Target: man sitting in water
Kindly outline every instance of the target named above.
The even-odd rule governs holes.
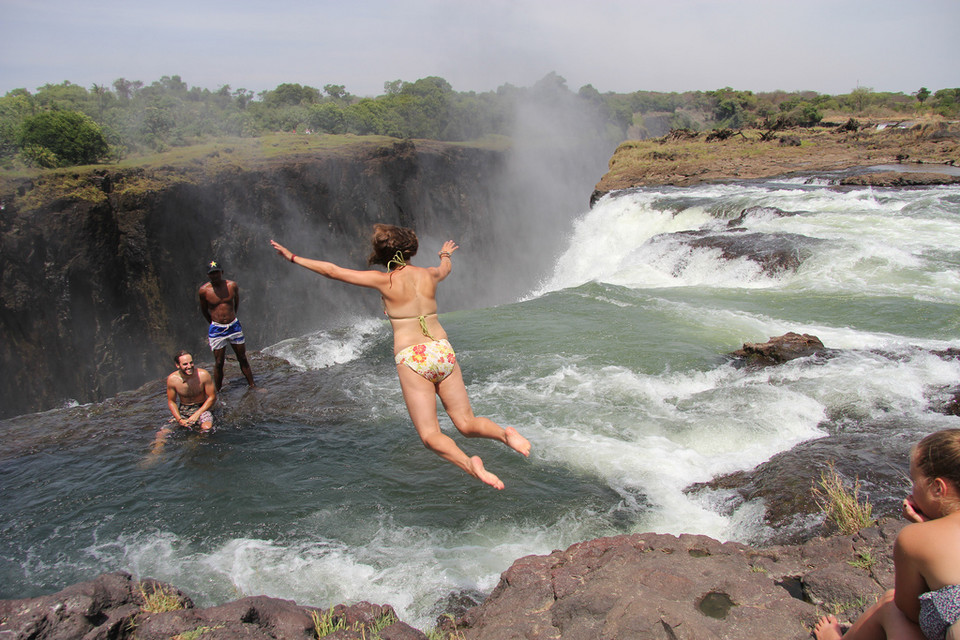
[[[211,432],[213,425],[213,419],[210,409],[216,400],[217,392],[211,375],[204,369],[196,367],[191,354],[182,350],[173,357],[177,369],[168,376],[166,384],[168,407],[173,417],[170,421],[187,428],[194,428],[198,423],[200,432]],[[172,430],[165,426],[158,432],[150,454],[157,454],[163,449],[166,437]]]
[[[212,427],[213,419],[210,410],[216,400],[217,394],[212,376],[204,369],[196,367],[190,354],[185,351],[179,351],[174,358],[177,369],[168,376],[166,385],[167,391],[168,406],[174,421],[181,426],[189,428],[199,425],[201,431],[209,431]]]

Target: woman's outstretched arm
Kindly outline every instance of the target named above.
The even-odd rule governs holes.
[[[328,278],[359,286],[379,289],[389,280],[386,273],[374,270],[366,270],[362,271],[343,268],[331,262],[311,259],[296,255],[288,249],[271,239],[271,244],[278,254],[285,259],[296,264]]]
[[[430,268],[438,282],[446,278],[452,270],[452,262],[450,258],[451,254],[459,248],[457,244],[452,240],[448,240],[443,245],[441,249],[438,253],[440,260],[440,267]]]

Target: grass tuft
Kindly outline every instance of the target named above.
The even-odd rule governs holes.
[[[347,629],[344,617],[334,619],[333,608],[325,612],[315,610],[311,612],[311,617],[314,627],[315,638],[323,638],[337,631]],[[396,616],[389,612],[380,616],[369,626],[355,622],[349,630],[359,635],[362,640],[379,640],[381,631],[388,626],[398,621]]]
[[[867,597],[862,596],[852,600],[843,602],[825,603],[824,607],[831,613],[836,616],[838,616],[849,610],[855,610],[860,609],[867,605],[869,601]]]
[[[183,609],[183,604],[178,595],[158,584],[153,584],[152,592],[148,593],[143,582],[140,582],[138,588],[139,592],[144,601],[141,606],[141,610],[147,613],[159,613]]]
[[[205,633],[222,627],[222,624],[214,627],[205,626],[201,626],[194,630],[181,633],[173,636],[171,640],[196,640]]]
[[[325,637],[336,631],[346,628],[344,618],[340,618],[334,621],[333,616],[333,608],[326,612],[316,611],[311,611],[311,618],[313,622],[315,635],[318,639]]]
[[[374,637],[378,637],[381,631],[388,626],[398,621],[395,615],[389,612],[379,617],[371,627],[371,631]]]
[[[821,471],[819,486],[812,489],[815,498],[821,509],[829,520],[835,523],[841,533],[846,535],[855,533],[875,523],[872,514],[872,506],[868,500],[861,501],[859,493],[861,486],[860,479],[856,478],[851,489],[847,488],[832,462],[830,462],[827,469]]]
[[[851,566],[866,570],[870,570],[876,562],[872,555],[869,551],[859,551],[856,558],[848,562]]]

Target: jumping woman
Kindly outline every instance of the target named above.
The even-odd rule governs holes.
[[[473,414],[459,365],[446,333],[438,320],[436,294],[437,285],[450,274],[452,269],[451,255],[459,248],[453,241],[446,241],[439,252],[440,266],[423,268],[409,263],[418,250],[418,240],[413,230],[386,224],[376,224],[371,239],[373,249],[367,264],[385,266],[387,271],[347,269],[329,262],[301,257],[271,239],[271,245],[283,258],[328,278],[378,291],[393,329],[395,362],[406,406],[419,436],[426,447],[472,476],[497,489],[504,489],[504,484],[497,476],[486,470],[480,457],[465,454],[451,438],[440,430],[436,402],[437,395],[457,430],[466,437],[482,437],[500,441],[525,456],[529,455],[531,444],[512,427],[503,428],[491,420]]]

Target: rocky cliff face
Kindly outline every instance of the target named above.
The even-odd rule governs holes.
[[[204,263],[216,258],[241,289],[240,318],[248,335],[248,348],[257,350],[286,337],[303,334],[356,313],[377,313],[377,299],[283,263],[268,245],[273,237],[298,253],[364,269],[371,224],[382,222],[414,227],[421,236],[420,264],[431,264],[443,239],[454,238],[466,249],[458,253],[458,286],[445,288],[444,309],[502,302],[518,292],[492,282],[520,284],[516,274],[536,270],[532,263],[490,261],[492,247],[509,247],[517,234],[504,190],[496,190],[507,170],[505,152],[430,143],[383,141],[334,152],[263,161],[252,168],[220,164],[215,172],[199,161],[194,168],[121,169],[49,176],[12,185],[0,194],[2,242],[0,261],[0,361],[6,374],[0,382],[0,417],[46,409],[68,400],[95,401],[172,371],[171,354],[182,347],[195,352],[203,363],[211,359],[205,343],[206,324],[198,310],[197,289],[206,279]]]

